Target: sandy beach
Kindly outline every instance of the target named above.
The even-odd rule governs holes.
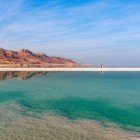
[[[129,71],[127,72],[131,71],[133,72],[140,71],[140,68],[113,68],[109,67],[111,68],[0,68],[0,71],[53,71],[51,72],[55,71],[53,72],[58,71],[78,71],[76,72],[81,71],[89,71],[93,72],[91,71],[96,72],[106,72],[104,71],[108,72],[107,71],[121,72],[125,71],[123,72],[127,71],[125,72]]]

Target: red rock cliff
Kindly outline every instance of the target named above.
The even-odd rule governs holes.
[[[5,50],[5,49],[0,48],[0,64],[19,64],[24,65],[37,64],[41,65],[48,64],[60,64],[69,65],[73,65],[77,64],[73,61],[74,60],[68,59],[57,57],[50,57],[43,53],[39,53],[37,54],[30,51],[26,49],[22,49],[22,50],[18,52],[18,51]]]

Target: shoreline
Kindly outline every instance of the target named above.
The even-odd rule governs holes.
[[[140,72],[140,68],[110,68],[112,67],[108,68],[36,68],[38,67],[34,68],[30,68],[30,67],[28,68],[0,68],[0,71],[43,71],[56,72],[54,71],[59,72],[63,72],[68,71],[68,72],[72,71],[75,72],[73,71],[78,72],[82,71],[85,72]]]

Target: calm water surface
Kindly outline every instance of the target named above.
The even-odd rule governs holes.
[[[4,75],[1,79],[4,81],[0,81],[0,106],[16,103],[25,108],[27,112],[24,112],[25,114],[29,111],[35,113],[39,113],[39,115],[46,112],[52,112],[56,115],[65,117],[71,120],[95,120],[100,122],[104,124],[106,122],[117,125],[126,130],[138,132],[140,131],[140,72],[107,72],[103,74],[96,73],[92,72],[61,72],[59,73],[48,73],[41,77],[30,75],[25,78],[29,80],[19,80],[16,76],[12,76],[16,78],[8,79],[8,75]]]

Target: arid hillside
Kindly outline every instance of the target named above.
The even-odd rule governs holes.
[[[33,64],[37,65],[54,64],[72,65],[74,65],[77,63],[70,59],[67,59],[59,57],[50,57],[43,53],[34,53],[26,49],[22,49],[21,51],[15,51],[7,50],[0,48],[0,64],[12,64],[29,65],[33,65]]]

